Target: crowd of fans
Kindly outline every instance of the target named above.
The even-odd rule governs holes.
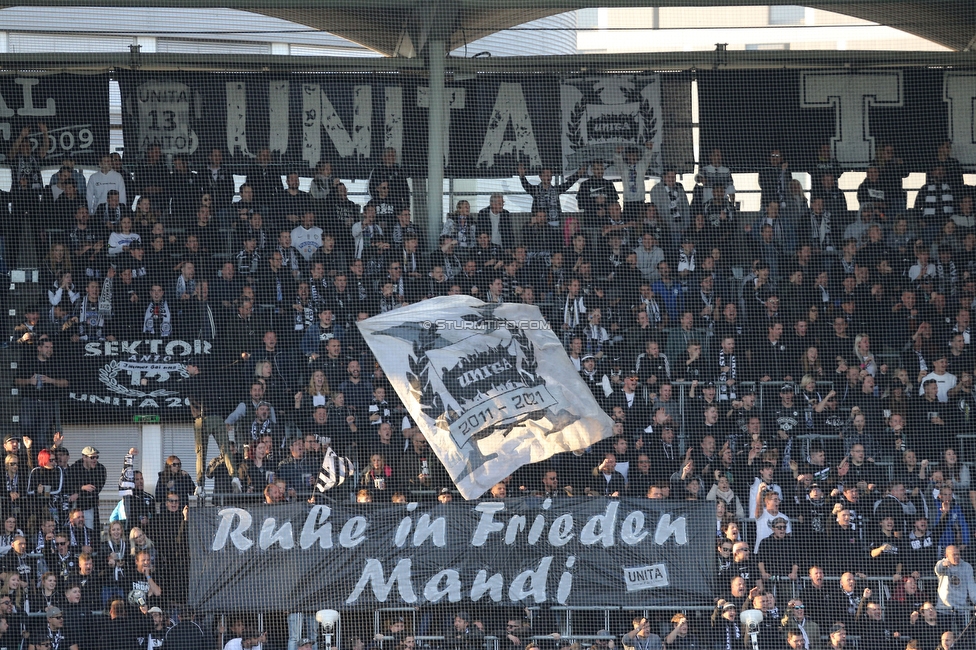
[[[490,490],[491,498],[603,496],[715,501],[716,509],[716,606],[712,616],[636,619],[620,641],[628,649],[753,647],[738,611],[762,610],[757,648],[843,648],[849,633],[867,648],[950,650],[976,598],[969,524],[976,512],[965,441],[976,402],[971,316],[976,303],[976,224],[972,194],[947,142],[934,149],[925,184],[910,207],[902,183],[910,168],[882,144],[850,211],[827,146],[814,169],[792,170],[782,150],[773,150],[759,176],[762,211],[748,220],[737,208],[732,172],[715,149],[688,191],[668,169],[644,200],[650,147],[620,147],[613,162],[622,181],[608,181],[602,160],[555,185],[551,170],[540,170],[538,184],[518,173],[532,201],[531,217],[519,228],[496,194],[481,208],[459,200],[434,246],[412,220],[408,182],[390,149],[369,177],[369,202],[360,207],[326,161],[318,165],[308,193],[262,149],[239,189],[216,148],[197,172],[179,155],[169,168],[156,146],[130,171],[114,153],[88,181],[68,159],[45,187],[24,132],[10,151],[13,174],[5,258],[30,245],[41,252],[42,303],[28,306],[10,339],[23,353],[14,381],[21,395],[20,432],[6,437],[0,601],[0,647],[73,648],[198,647],[275,645],[243,618],[233,617],[215,633],[205,632],[185,607],[186,597],[186,508],[206,501],[205,480],[212,477],[215,495],[277,503],[311,498],[326,448],[352,460],[357,474],[334,493],[362,502],[452,499],[450,479],[365,345],[355,322],[434,296],[468,294],[487,301],[538,305],[596,400],[615,421],[612,439],[520,469]],[[195,476],[171,456],[148,494],[131,448],[119,482],[121,503],[107,523],[98,514],[98,498],[108,474],[90,445],[73,464],[59,431],[57,404],[72,383],[71,349],[88,341],[151,339],[210,339],[215,354],[197,356],[186,366],[197,447]],[[499,637],[501,650],[518,650],[559,623],[527,613],[481,611],[422,616],[424,633],[444,636],[447,647],[479,647],[485,633]],[[382,641],[361,630],[348,634],[350,648],[415,647],[403,620],[392,619]],[[561,197],[587,173],[576,193],[580,212],[563,214]],[[303,646],[301,616],[287,621],[289,650]],[[613,648],[612,634],[594,623],[592,645]],[[37,241],[23,242],[17,220],[33,223]],[[814,182],[808,197],[792,172],[809,171]],[[220,453],[208,463],[211,436]],[[557,633],[542,645],[564,647]],[[315,624],[303,626],[314,644]]]

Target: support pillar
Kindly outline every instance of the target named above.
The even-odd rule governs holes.
[[[142,424],[142,443],[139,449],[139,454],[135,459],[134,463],[137,468],[141,468],[145,482],[145,490],[150,493],[154,493],[156,480],[165,463],[163,455],[162,428],[160,424]]]
[[[446,104],[445,79],[446,41],[435,37],[428,42],[426,48],[429,76],[429,95],[430,101],[428,117],[426,229],[429,250],[436,250],[438,238],[442,227],[443,213],[444,148],[443,127],[445,118]]]

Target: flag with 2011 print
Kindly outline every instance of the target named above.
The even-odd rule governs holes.
[[[597,404],[537,307],[513,303],[489,304],[468,296],[446,296],[411,305],[364,320],[357,325],[408,411],[466,499],[477,498],[522,465],[544,460],[556,453],[582,449],[612,434],[612,421]]]

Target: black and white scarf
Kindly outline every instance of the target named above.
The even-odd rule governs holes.
[[[742,638],[741,631],[739,624],[733,621],[734,622],[727,622],[725,629],[725,641],[724,646],[725,650],[733,650],[740,647]]]
[[[115,554],[116,558],[116,564],[114,568],[114,578],[117,582],[122,580],[124,576],[124,567],[123,567],[126,549],[126,543],[124,539],[120,539],[118,549],[110,538],[107,543],[108,543],[110,554]]]
[[[88,340],[89,337],[100,338],[105,324],[105,319],[101,312],[97,303],[93,306],[87,294],[80,302],[76,314],[78,318],[78,324],[79,330],[82,340]]]
[[[936,271],[939,279],[940,289],[943,294],[950,295],[955,295],[959,276],[954,260],[950,260],[944,263],[940,260],[936,265]]]
[[[19,493],[18,487],[19,479],[19,472],[16,472],[12,478],[9,473],[5,473],[6,479],[6,485],[7,493],[15,492]]]
[[[331,447],[327,448],[317,480],[315,487],[315,492],[322,493],[335,487],[342,484],[345,480],[355,475],[355,469],[351,459],[344,457],[339,457]]]
[[[720,400],[734,400],[736,396],[733,388],[724,383],[730,379],[737,382],[737,359],[734,353],[728,355],[721,349],[719,350],[718,365],[720,372],[718,379],[721,383],[718,398]],[[727,372],[720,369],[727,366],[730,368]]]
[[[714,291],[711,293],[707,293],[703,290],[699,291],[702,304],[706,307],[713,307],[714,301]],[[701,318],[706,322],[708,327],[714,326],[714,317],[715,311],[714,310]]]
[[[294,327],[295,331],[305,331],[316,321],[316,313],[310,301],[304,301],[300,298],[297,298],[297,304],[301,307],[301,311],[296,311]]]
[[[145,312],[143,332],[157,335],[167,337],[172,334],[171,312],[167,301],[160,303],[150,302]]]
[[[641,300],[642,306],[649,319],[650,325],[656,325],[662,323],[662,315],[660,307],[656,301],[656,300],[644,298],[642,296]]]
[[[263,423],[259,423],[258,419],[254,419],[251,426],[251,434],[252,440],[256,442],[260,440],[265,434],[269,433],[272,426],[270,418]]]
[[[811,240],[821,249],[826,249],[831,243],[830,233],[831,235],[830,218],[829,213],[825,212],[820,215],[811,212],[810,216],[811,224]]]
[[[563,321],[566,326],[570,328],[577,328],[583,321],[583,315],[587,312],[581,295],[574,298],[567,297],[564,307],[563,317]]]
[[[326,302],[326,293],[328,286],[328,282],[324,278],[321,280],[310,280],[309,284],[310,300],[311,304],[316,311],[321,311],[325,308]]]
[[[69,542],[70,546],[74,547],[91,546],[91,543],[87,526],[81,526],[81,531],[76,532],[76,528],[73,526],[68,526],[69,536],[70,537]]]

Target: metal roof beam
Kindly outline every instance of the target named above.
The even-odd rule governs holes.
[[[610,54],[587,54],[563,56],[447,58],[445,67],[449,73],[469,75],[483,73],[564,73],[633,70],[758,69],[906,67],[951,67],[959,69],[976,69],[976,52],[821,51],[747,51]],[[0,73],[72,71],[82,73],[105,72],[117,70],[167,71],[313,73],[404,73],[427,75],[424,58],[373,58],[220,54],[122,53],[27,53],[23,54],[0,54]]]

